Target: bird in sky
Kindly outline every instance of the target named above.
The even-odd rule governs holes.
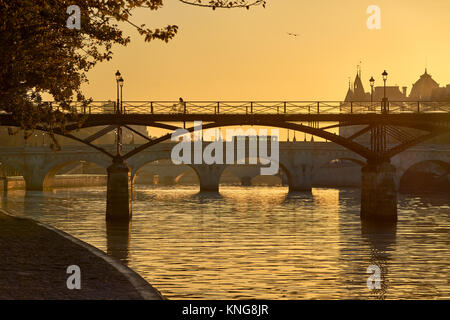
[[[299,37],[299,34],[287,32],[288,35],[297,37],[298,35]]]

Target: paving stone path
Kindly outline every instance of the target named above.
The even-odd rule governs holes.
[[[143,297],[124,274],[120,272],[112,265],[83,247],[42,226],[31,220],[12,217],[0,212],[0,299],[50,299],[54,300],[71,299],[143,299]],[[78,265],[81,270],[81,290],[69,290],[66,283],[69,276],[66,272],[69,265]],[[155,289],[155,298],[161,298]]]

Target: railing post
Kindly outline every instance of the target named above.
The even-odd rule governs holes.
[[[352,115],[353,111],[353,102],[351,102],[351,111],[350,109]]]
[[[89,104],[89,114],[91,114],[91,104]]]
[[[288,113],[287,112],[287,104],[288,103],[284,102],[284,114]]]
[[[217,102],[217,114],[221,113],[220,112],[220,102]]]
[[[317,114],[321,113],[320,112],[320,102],[317,102]]]
[[[417,113],[420,113],[420,101],[418,101],[417,106]]]
[[[151,114],[153,114],[154,113],[153,102],[151,102]]]
[[[251,114],[253,114],[253,102],[251,102]]]

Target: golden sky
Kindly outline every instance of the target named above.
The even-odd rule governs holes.
[[[156,11],[141,9],[135,11],[131,20],[137,24],[145,23],[153,28],[175,23],[180,28],[177,36],[167,44],[160,41],[145,43],[135,30],[123,24],[124,31],[132,36],[132,43],[125,47],[116,46],[112,61],[98,64],[89,74],[90,83],[84,91],[95,100],[115,99],[115,70],[120,69],[125,80],[124,100],[177,100],[180,96],[187,100],[344,100],[348,84],[348,76],[355,77],[357,64],[362,60],[362,75],[365,88],[369,91],[368,79],[373,75],[377,85],[382,85],[381,74],[385,68],[389,73],[389,85],[411,86],[426,67],[435,80],[442,86],[450,82],[449,42],[450,20],[450,0],[314,0],[269,0],[266,8],[215,10],[185,5],[176,0],[166,0],[163,8]],[[381,9],[381,30],[369,30],[365,24],[369,15],[365,12],[369,5],[378,5]],[[289,36],[286,32],[297,33],[298,37]]]

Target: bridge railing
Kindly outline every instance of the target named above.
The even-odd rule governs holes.
[[[184,102],[174,101],[124,101],[119,109],[126,114],[281,114],[378,114],[382,113],[382,102],[351,102],[329,101],[188,101]],[[407,113],[450,113],[450,102],[404,101],[389,101],[387,107],[388,113],[392,114]],[[86,106],[74,102],[72,105],[77,112],[83,114],[113,114],[117,113],[116,103],[111,101],[94,101]],[[46,102],[46,104],[51,105],[53,109],[58,110],[58,104],[53,102]]]

